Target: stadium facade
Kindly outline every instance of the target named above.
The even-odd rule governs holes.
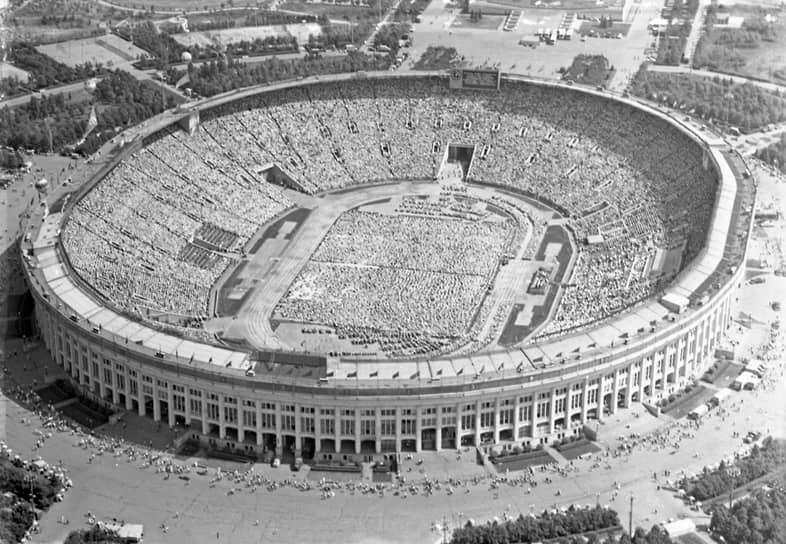
[[[72,270],[58,239],[69,207],[43,214],[38,207],[29,220],[22,243],[26,275],[36,303],[35,314],[40,336],[54,359],[85,394],[98,401],[188,429],[186,435],[211,446],[260,454],[265,451],[336,460],[369,459],[393,452],[454,449],[466,445],[511,447],[516,444],[542,444],[597,427],[597,422],[636,402],[654,403],[691,383],[713,363],[716,351],[731,320],[737,289],[743,280],[745,255],[756,195],[741,160],[719,138],[642,103],[589,90],[504,75],[507,79],[621,100],[669,122],[675,129],[689,135],[703,152],[703,166],[716,172],[718,183],[711,223],[703,250],[658,297],[600,323],[593,329],[503,351],[406,361],[361,361],[292,353],[235,350],[186,339],[152,327],[99,302]],[[200,111],[269,89],[264,86],[199,102],[187,110],[168,112],[127,136],[121,150],[70,199],[69,206],[80,199],[118,163],[140,149],[144,137],[176,123],[186,130],[196,130]]]

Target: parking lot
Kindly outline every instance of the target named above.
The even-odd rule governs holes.
[[[623,22],[628,26],[627,35],[621,38],[611,37],[620,34],[609,32],[609,37],[587,37],[583,40],[577,35],[570,40],[557,40],[554,45],[541,44],[534,48],[519,45],[520,39],[531,41],[539,29],[550,28],[555,29],[566,12],[555,10],[522,9],[522,15],[515,30],[508,32],[502,30],[501,26],[489,29],[465,24],[459,25],[455,24],[459,17],[458,10],[440,0],[436,0],[421,14],[421,22],[414,25],[414,35],[413,46],[408,59],[403,65],[403,69],[410,69],[429,46],[454,47],[464,59],[465,65],[495,67],[503,71],[558,80],[560,68],[569,66],[576,54],[605,55],[616,70],[613,80],[609,86],[615,90],[622,91],[630,78],[634,76],[645,57],[645,51],[654,40],[647,26],[648,22],[658,14],[662,3],[655,0],[643,0],[635,1],[628,21]]]

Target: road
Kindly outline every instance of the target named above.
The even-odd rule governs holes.
[[[374,44],[374,40],[377,34],[381,28],[389,23],[390,19],[399,7],[401,0],[397,0],[397,2],[389,8],[384,17],[376,26],[373,32],[369,36],[364,43],[361,48],[362,51],[367,51]]]
[[[706,12],[711,0],[699,0],[699,4],[691,27],[691,31],[686,42],[686,45],[683,56],[687,59],[687,64],[690,65],[696,48],[701,35],[703,31],[703,22],[706,16]]]
[[[618,46],[606,53],[608,59],[615,69],[612,79],[607,86],[609,89],[621,92],[625,90],[631,80],[637,73],[645,55],[645,51],[650,45],[653,40],[651,32],[648,28],[649,21],[658,16],[663,2],[656,0],[641,0],[632,7],[632,13],[629,19],[630,27],[627,34]]]
[[[74,83],[44,89],[36,92],[18,96],[1,101],[0,102],[0,109],[7,107],[17,107],[28,103],[33,96],[46,96],[60,94],[66,94],[72,92],[84,91],[87,81],[79,81]]]

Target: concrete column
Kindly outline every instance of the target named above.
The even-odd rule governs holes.
[[[358,455],[361,453],[361,410],[356,408],[354,421],[355,423],[354,435],[355,443],[355,454]]]
[[[552,389],[550,399],[549,429],[549,434],[555,433],[556,406],[556,393],[557,389]]]
[[[168,423],[169,427],[175,427],[174,400],[174,395],[172,389],[172,385],[170,384],[167,392],[168,396],[167,403],[168,401]]]
[[[498,444],[500,440],[500,426],[501,422],[500,411],[500,405],[499,398],[495,399],[494,413],[493,440],[494,444]]]
[[[113,364],[111,372],[112,386],[112,403],[115,405],[119,404],[118,380],[116,371]],[[71,366],[76,366],[75,364]]]
[[[401,452],[402,447],[402,432],[401,421],[402,415],[401,408],[396,407],[396,418],[395,427],[396,435],[395,433],[396,447],[396,452]]]
[[[630,409],[632,402],[633,378],[634,374],[635,362],[628,365],[627,383],[625,397],[625,407]]]
[[[161,418],[160,410],[159,393],[157,384],[157,380],[158,379],[154,378],[153,387],[153,396],[154,420],[159,422]],[[103,389],[102,394],[103,396]]]
[[[456,414],[456,450],[460,449],[461,445],[462,427],[462,413],[461,408],[462,408],[461,404],[457,404],[454,409]]]
[[[639,363],[639,381],[638,385],[639,391],[639,402],[643,402],[644,394],[644,387],[645,365],[645,359],[641,359]]]
[[[481,402],[476,400],[475,407],[475,430],[474,428],[475,436],[475,444],[478,448],[481,444],[481,430],[480,432],[481,424]]]
[[[442,406],[436,406],[436,419],[435,442],[435,447],[436,451],[442,451],[442,441],[441,437],[442,433]]]
[[[104,383],[102,372],[103,370],[103,363],[99,360],[99,375],[94,379],[97,380],[99,384],[99,388],[101,400],[105,400],[106,387]]]
[[[380,455],[381,452],[381,409],[376,407],[375,412],[375,452]]]
[[[315,446],[314,453],[316,454],[321,452],[321,441],[322,437],[321,430],[321,416],[319,407],[315,407],[314,414],[314,426]]]
[[[200,398],[201,410],[202,434],[206,436],[209,432],[209,424],[207,420],[207,410],[206,391],[202,390],[202,397]]]
[[[657,379],[657,374],[658,364],[656,354],[651,355],[651,368],[650,385],[651,399],[656,397],[655,387]]]
[[[223,441],[226,437],[226,430],[225,407],[224,398],[223,394],[219,394],[219,412],[218,416],[219,428],[219,438]]]
[[[295,409],[295,456],[302,456],[301,420],[300,422],[301,417],[300,406],[296,404]]]
[[[589,399],[589,380],[586,376],[584,379],[582,391],[582,415],[581,419],[583,424],[586,424],[588,419]]]
[[[146,416],[146,409],[144,399],[144,393],[142,390],[143,385],[140,382],[138,385],[139,389],[138,410],[139,416]]]
[[[334,415],[334,420],[335,444],[335,448],[337,454],[340,451],[341,437],[341,423],[340,408],[335,408]]]
[[[618,398],[619,390],[619,370],[618,368],[614,370],[613,377],[612,396],[610,410],[611,414],[615,414],[617,411]]]
[[[191,402],[190,387],[185,387],[184,391],[185,405],[185,421],[186,427],[189,427],[191,422],[191,408],[190,410]]]
[[[263,441],[262,421],[261,402],[257,400],[255,409],[256,415],[256,424],[255,428],[257,437],[256,442],[257,446],[263,446],[264,442]]]
[[[276,442],[275,455],[280,457],[283,452],[282,420],[282,412],[280,400],[275,403],[275,424]]]
[[[514,402],[513,427],[513,436],[514,442],[518,442],[519,436],[520,418],[521,400],[521,396],[517,395]]]
[[[422,450],[422,423],[421,419],[422,415],[422,408],[418,406],[415,410],[415,440],[416,452],[420,453]]]
[[[124,372],[125,383],[126,387],[125,394],[125,409],[129,411],[131,410],[133,405],[132,402],[132,398],[130,392],[131,388],[130,386],[131,380],[129,375],[127,366],[126,365]]]

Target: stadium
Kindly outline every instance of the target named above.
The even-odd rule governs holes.
[[[535,446],[598,429],[598,422],[637,401],[651,406],[694,381],[714,362],[742,280],[756,192],[742,160],[718,137],[644,103],[598,91],[487,71],[460,70],[449,73],[350,74],[307,79],[236,91],[180,107],[118,136],[105,166],[65,198],[52,198],[41,183],[41,204],[26,226],[22,246],[40,337],[83,394],[111,409],[126,409],[188,431],[180,436],[209,448],[247,455],[282,455],[329,461],[373,460],[392,453],[476,447],[487,449]]]

